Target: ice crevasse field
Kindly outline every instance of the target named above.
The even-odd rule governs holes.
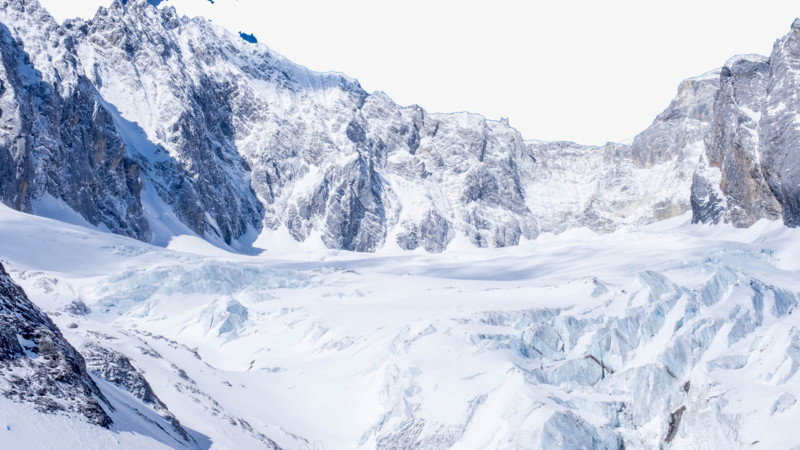
[[[456,241],[441,255],[385,249],[371,255],[284,244],[250,256],[224,251],[196,237],[179,236],[161,248],[106,232],[21,213],[0,205],[0,261],[37,305],[49,314],[73,346],[80,349],[94,342],[127,356],[201,448],[253,448],[260,435],[285,448],[617,448],[623,440],[628,448],[733,448],[746,441],[753,448],[790,448],[800,445],[800,435],[791,431],[800,418],[800,321],[796,312],[800,263],[800,231],[764,219],[748,229],[691,225],[688,214],[641,228],[602,235],[583,230],[547,235],[512,248],[478,249]],[[26,406],[0,399],[0,448],[58,448],[65,442],[82,442],[86,447],[171,448],[189,445],[153,428],[141,412],[127,415],[125,407],[116,407],[114,428],[107,430],[61,415],[38,415]],[[113,403],[133,406],[136,400],[121,390],[110,390]]]

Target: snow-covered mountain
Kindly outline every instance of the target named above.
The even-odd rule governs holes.
[[[33,0],[2,0],[0,16],[3,50],[0,151],[2,202],[23,211],[49,215],[55,209],[69,207],[90,224],[163,246],[171,237],[191,231],[219,245],[245,249],[260,235],[284,235],[336,249],[374,251],[385,246],[441,252],[456,237],[482,247],[511,246],[545,231],[584,227],[605,232],[679,215],[693,207],[697,221],[727,220],[745,226],[762,217],[776,218],[786,209],[786,224],[794,224],[791,150],[797,109],[792,96],[797,28],[780,42],[771,58],[734,60],[725,68],[683,83],[674,102],[630,146],[611,143],[599,148],[566,143],[526,141],[505,121],[495,122],[474,114],[429,114],[417,106],[401,107],[382,93],[367,94],[356,81],[338,73],[314,73],[200,18],[179,17],[169,5],[157,8],[143,0],[116,1],[88,21],[74,20],[59,25]],[[761,146],[758,135],[771,142]]]
[[[721,68],[681,83],[676,99],[631,143],[589,147],[567,142],[526,141],[507,123],[467,113],[430,114],[418,106],[400,107],[383,93],[366,93],[355,80],[340,74],[312,72],[259,45],[197,18],[178,17],[167,1],[116,0],[92,19],[57,23],[35,0],[0,0],[0,281],[0,447],[21,448],[609,448],[796,448],[800,439],[791,429],[799,418],[800,325],[797,314],[800,236],[799,146],[800,20],[776,43],[771,56],[735,56]]]

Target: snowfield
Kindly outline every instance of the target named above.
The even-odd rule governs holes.
[[[0,206],[0,260],[35,303],[50,315],[73,346],[86,356],[94,378],[115,407],[111,431],[90,425],[80,416],[39,414],[28,405],[0,399],[0,433],[3,445],[20,448],[308,448],[621,448],[779,448],[800,446],[800,436],[791,429],[800,419],[798,371],[800,367],[800,317],[796,312],[800,263],[800,231],[762,220],[749,229],[689,225],[689,214],[636,230],[603,235],[578,230],[542,237],[513,248],[479,249],[455,244],[441,255],[387,250],[373,255],[298,247],[247,256],[221,250],[198,238],[181,235],[164,249],[101,231],[16,212]],[[143,403],[123,387],[104,380],[89,356],[96,346],[124,355],[192,438],[186,442],[160,423],[165,411]]]

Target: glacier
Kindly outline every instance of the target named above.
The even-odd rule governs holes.
[[[797,421],[800,326],[797,321],[798,231],[764,218],[745,230],[727,224],[692,226],[690,213],[633,230],[601,234],[589,231],[548,234],[514,247],[449,249],[438,255],[383,250],[373,254],[322,250],[312,259],[304,248],[275,256],[211,253],[202,238],[180,243],[180,250],[153,246],[129,238],[1,208],[0,225],[2,264],[87,359],[87,367],[102,391],[125,397],[164,424],[162,431],[138,436],[174,448],[314,448],[601,448],[791,448],[800,444],[789,425]],[[53,430],[84,419],[66,412],[57,415],[70,421],[48,425]],[[0,412],[25,409],[4,398]],[[16,430],[21,421],[7,413],[0,418]],[[70,446],[93,447],[76,434]],[[188,436],[178,445],[170,437]],[[30,251],[47,245],[49,253]]]

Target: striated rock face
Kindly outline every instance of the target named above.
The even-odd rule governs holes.
[[[137,158],[145,168],[147,181],[184,224],[200,235],[214,235],[229,243],[244,234],[249,227],[260,229],[262,210],[248,182],[250,168],[237,151],[235,143],[235,121],[244,121],[263,107],[250,93],[237,88],[237,79],[224,71],[214,76],[214,70],[204,63],[225,58],[225,49],[220,46],[211,48],[202,40],[203,30],[186,29],[170,8],[161,14],[148,2],[132,1],[126,6],[117,0],[107,9],[100,9],[92,21],[66,24],[68,31],[81,37],[76,56],[81,60],[83,73],[96,85],[104,100],[117,108],[117,126],[127,132]],[[196,35],[186,41],[183,33]]]
[[[766,87],[766,98],[760,124],[760,132],[763,144],[762,169],[768,184],[783,209],[783,218],[786,225],[794,227],[800,225],[800,150],[800,83],[800,19],[794,21],[791,32],[776,43],[769,61],[770,67],[770,74]]]
[[[749,226],[760,218],[778,219],[780,215],[781,208],[768,187],[760,166],[761,144],[759,138],[758,124],[765,101],[765,89],[770,67],[766,58],[755,56],[733,58],[722,70],[720,76],[720,87],[714,107],[714,123],[707,140],[709,165],[720,169],[721,176],[718,185],[726,200],[726,208],[720,216],[709,215],[707,221],[716,222],[720,220],[739,226]]]
[[[113,422],[98,400],[103,401],[110,408],[109,404],[86,370],[86,364],[82,356],[67,342],[53,322],[37,307],[30,301],[20,287],[13,282],[4,268],[0,264],[0,371],[4,372],[0,380],[0,394],[11,400],[31,403],[42,412],[52,413],[62,411],[82,414],[89,422],[108,428]]]
[[[149,405],[157,412],[164,416],[165,420],[172,425],[174,431],[186,442],[195,442],[177,419],[155,393],[149,383],[141,372],[133,366],[129,358],[120,353],[102,346],[95,342],[87,342],[82,346],[82,351],[86,358],[86,364],[89,370],[95,372],[107,381],[126,390],[136,398]]]
[[[509,246],[540,233],[584,226],[603,233],[670,217],[693,209],[695,222],[730,222],[744,227],[763,217],[776,219],[784,210],[786,223],[795,225],[796,207],[795,135],[797,30],[779,42],[770,61],[750,56],[732,60],[724,69],[682,82],[675,100],[631,145],[581,146],[573,143],[526,141],[505,120],[491,121],[473,113],[430,114],[418,106],[401,107],[381,92],[369,94],[354,80],[337,73],[316,73],[198,18],[179,17],[173,8],[144,0],[115,1],[89,21],[73,20],[59,26],[34,0],[0,0],[3,68],[0,72],[0,192],[4,203],[29,213],[47,194],[60,200],[93,224],[146,241],[163,242],[178,224],[214,242],[250,241],[260,230],[285,228],[295,240],[319,239],[329,248],[371,252],[385,245],[439,252],[459,235],[480,247]]]
[[[714,107],[714,125],[706,140],[708,147],[707,154],[695,177],[693,187],[694,222],[730,222],[737,226],[749,226],[760,218],[776,219],[782,216],[786,225],[795,227],[800,223],[798,204],[800,197],[800,158],[797,151],[800,141],[800,100],[798,92],[800,85],[800,20],[795,20],[790,34],[777,41],[769,58],[752,55],[733,58],[721,69],[720,88]]]
[[[729,222],[737,226],[748,226],[761,218],[776,219],[780,217],[781,207],[768,187],[761,165],[762,146],[759,134],[759,126],[766,99],[766,86],[770,72],[768,59],[757,55],[733,57],[720,71],[720,87],[715,99],[713,113],[713,123],[706,137],[706,153],[694,177],[692,194],[694,221],[708,223]]]
[[[0,6],[9,18],[13,17],[18,27],[29,27],[41,34],[36,45],[48,48],[47,64],[38,63],[18,38],[5,24],[0,23],[0,150],[0,196],[4,203],[24,211],[32,212],[32,201],[48,194],[64,202],[94,225],[103,225],[113,232],[145,240],[150,238],[150,228],[144,217],[139,196],[141,188],[138,163],[130,157],[109,113],[99,100],[93,85],[75,69],[75,40],[63,32],[48,14],[35,3],[3,2]]]

